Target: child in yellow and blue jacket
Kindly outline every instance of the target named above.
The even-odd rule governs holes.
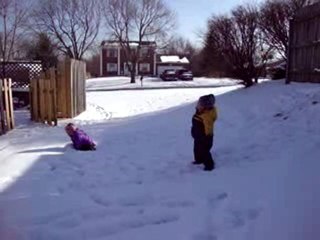
[[[204,164],[205,166],[204,170],[209,171],[213,170],[215,168],[215,164],[210,151],[213,145],[214,125],[215,120],[216,122],[217,116],[217,110],[215,104],[215,98],[213,94],[211,94],[200,97],[196,109],[196,113],[193,115],[192,122],[191,134],[194,140],[194,156],[195,160],[192,164]]]

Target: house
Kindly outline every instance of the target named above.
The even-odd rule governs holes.
[[[187,57],[183,57],[175,55],[158,55],[157,60],[156,66],[157,66],[157,75],[159,76],[164,70],[168,69],[172,69],[176,70],[181,69],[190,69],[190,63]]]
[[[119,42],[115,41],[103,41],[101,45],[100,54],[100,76],[110,76],[131,75],[127,66],[131,64],[126,57],[124,51],[121,47]],[[140,53],[139,64],[137,64],[136,73],[146,75],[156,75],[156,43],[149,41],[144,41],[140,43],[141,48]],[[133,49],[139,46],[139,41],[130,41],[129,43]]]

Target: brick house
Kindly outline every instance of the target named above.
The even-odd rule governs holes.
[[[130,75],[127,64],[130,64],[125,57],[124,50],[122,50],[119,42],[115,41],[103,41],[101,45],[100,52],[100,76],[113,76]],[[137,65],[136,73],[139,75],[141,74],[146,75],[156,75],[156,42],[145,41],[141,43],[140,57],[139,62]],[[139,42],[133,41],[129,43],[132,44],[132,48],[137,47]]]

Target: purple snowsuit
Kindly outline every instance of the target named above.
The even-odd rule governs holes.
[[[75,149],[80,150],[95,150],[95,144],[93,140],[83,131],[79,129],[76,129],[71,137],[71,139],[73,143]]]

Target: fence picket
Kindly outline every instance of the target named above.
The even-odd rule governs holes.
[[[15,125],[14,122],[14,111],[13,107],[12,90],[12,86],[11,79],[0,79],[0,87],[1,95],[0,93],[1,99],[0,97],[1,104],[3,107],[0,111],[0,119],[1,123],[0,128],[0,134],[4,134],[8,131],[13,129]]]
[[[315,4],[304,8],[300,10],[292,21],[290,25],[289,46],[289,50],[287,74],[287,81],[314,82],[320,83],[319,71],[320,69],[320,58],[319,54],[320,52],[320,30],[320,2]]]
[[[9,99],[9,111],[10,119],[9,126],[10,124],[10,129],[13,129],[15,126],[14,109],[13,104],[12,87],[12,80],[10,79],[8,79],[8,83]]]
[[[4,97],[5,107],[6,123],[7,130],[10,130],[10,117],[9,110],[10,112],[9,105],[9,96],[8,92],[9,92],[7,79],[4,79],[3,90],[4,88]]]

